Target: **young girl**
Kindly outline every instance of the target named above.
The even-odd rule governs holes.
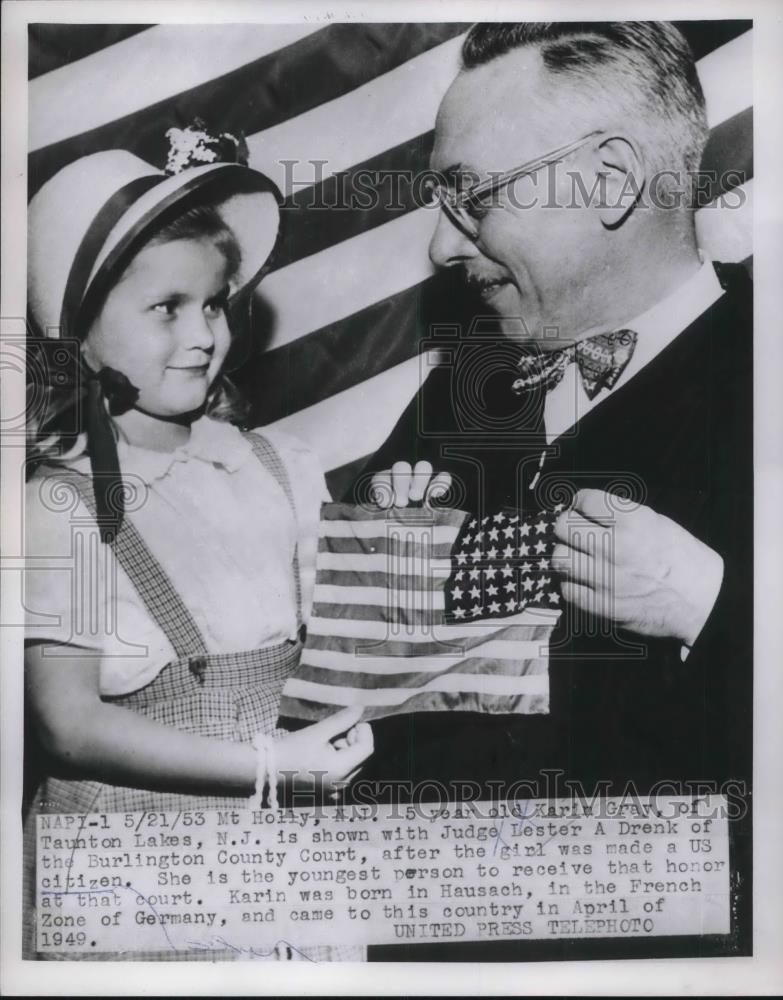
[[[27,494],[27,709],[48,770],[27,817],[28,957],[31,953],[33,837],[36,814],[248,806],[249,797],[262,793],[282,685],[297,664],[313,581],[318,511],[326,489],[314,457],[300,444],[277,433],[244,434],[229,422],[231,398],[223,372],[232,338],[227,315],[256,285],[277,238],[279,194],[268,179],[238,162],[218,162],[237,142],[191,129],[179,133],[165,174],[123,151],[89,155],[61,170],[35,195],[29,210],[29,297],[31,317],[42,333],[58,326],[61,339],[78,343],[81,378],[63,388],[38,365],[28,424],[36,431]],[[370,727],[356,724],[361,711],[346,710],[323,722],[275,740],[275,771],[311,789],[325,771],[326,796],[353,774],[373,749]],[[143,958],[224,958],[230,952],[153,952]],[[314,958],[359,958],[359,949],[303,949]],[[277,957],[294,957],[291,948],[276,950]]]

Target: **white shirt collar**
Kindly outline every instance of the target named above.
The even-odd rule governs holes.
[[[193,458],[223,467],[230,472],[236,471],[247,459],[252,452],[252,446],[235,426],[204,416],[192,423],[189,440],[172,452],[160,452],[133,445],[122,439],[117,440],[118,459],[122,473],[135,475],[147,483],[165,477],[176,463],[188,461]],[[90,473],[89,457],[84,455],[70,463],[76,470]]]
[[[612,389],[603,389],[591,401],[585,392],[575,364],[569,365],[563,380],[547,394],[544,417],[547,441],[551,442],[572,427],[593,408],[599,405],[612,393],[629,381],[671,343],[682,332],[724,294],[711,260],[700,252],[701,266],[694,274],[663,299],[639,315],[617,325],[616,329],[632,329],[638,334],[637,344],[631,359],[620,377]]]
[[[638,336],[637,344],[631,360],[614,388],[619,387],[635,375],[716,301],[723,295],[723,290],[711,261],[704,254],[700,254],[702,262],[697,272],[666,297],[641,314],[619,325],[617,329],[624,328],[634,330]],[[596,399],[602,398],[603,392]]]

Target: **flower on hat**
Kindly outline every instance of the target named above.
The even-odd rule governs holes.
[[[215,134],[208,130],[203,120],[196,118],[193,123],[183,128],[169,128],[165,134],[169,142],[169,150],[165,170],[166,175],[175,175],[188,168],[214,162],[227,163],[237,163],[244,166],[248,166],[248,149],[244,136],[237,137],[229,132]]]

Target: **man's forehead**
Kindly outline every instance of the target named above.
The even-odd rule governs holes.
[[[442,102],[437,116],[435,141],[431,162],[433,169],[444,170],[458,164],[478,170],[502,170],[514,165],[514,156],[519,160],[538,155],[551,127],[552,111],[546,97],[540,57],[534,48],[526,47],[503,55],[484,65],[462,71],[452,83]]]

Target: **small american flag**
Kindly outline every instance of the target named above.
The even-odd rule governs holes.
[[[559,595],[549,562],[553,545],[552,524],[556,513],[525,520],[514,511],[498,513],[479,521],[463,511],[408,508],[383,511],[345,504],[326,504],[322,508],[313,608],[300,666],[284,685],[280,715],[305,720],[318,720],[346,706],[363,705],[365,721],[415,711],[458,710],[497,713],[547,713],[549,708],[548,640],[559,615]]]

